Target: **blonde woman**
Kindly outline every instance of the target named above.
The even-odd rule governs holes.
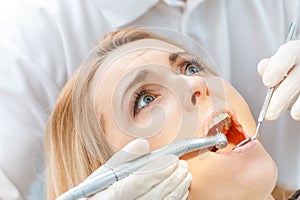
[[[97,45],[93,52],[72,77],[66,85],[60,95],[55,108],[49,120],[46,134],[45,143],[47,170],[47,199],[53,199],[83,181],[121,149],[136,138],[144,138],[149,145],[149,152],[181,138],[194,137],[203,137],[216,134],[217,128],[225,134],[230,144],[223,150],[209,149],[202,158],[199,152],[192,152],[182,157],[171,165],[162,170],[149,173],[131,175],[109,187],[110,194],[101,192],[90,198],[103,199],[112,197],[116,199],[162,199],[166,198],[185,199],[255,199],[262,200],[273,199],[272,192],[275,186],[277,177],[277,166],[258,140],[250,142],[240,148],[231,149],[248,136],[252,136],[255,132],[256,124],[245,100],[229,83],[220,77],[200,58],[193,55],[177,44],[145,30],[135,29],[124,29],[106,35]],[[132,191],[128,190],[130,184],[135,186]],[[157,181],[150,181],[151,176]],[[125,187],[121,188],[119,182]]]

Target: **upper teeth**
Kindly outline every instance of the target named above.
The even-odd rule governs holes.
[[[210,129],[214,126],[221,122],[221,121],[226,119],[227,118],[231,119],[230,118],[229,114],[225,113],[220,113],[220,114],[214,117],[211,122],[209,126],[209,130]],[[227,127],[225,128],[230,128],[228,127]]]

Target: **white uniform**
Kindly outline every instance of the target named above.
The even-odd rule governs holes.
[[[160,1],[156,0],[134,0],[128,1],[106,0],[54,0],[9,2],[4,0],[0,4],[0,128],[0,199],[10,199],[27,198],[30,194],[31,184],[37,179],[42,181],[43,163],[43,138],[46,121],[52,109],[59,91],[93,46],[103,35],[117,28],[133,26],[138,27],[152,26],[168,28],[181,31],[204,45],[216,63],[222,75],[236,87],[249,103],[254,116],[258,116],[266,91],[258,74],[256,68],[258,61],[265,57],[273,55],[285,39],[289,24],[292,20],[298,24],[297,32],[294,38],[300,39],[299,35],[300,19],[300,0],[251,0],[247,1],[229,0],[225,1],[211,0],[188,0],[186,4],[173,0]],[[261,139],[266,148],[275,160],[279,168],[279,183],[289,188],[300,188],[300,122],[293,121],[287,112],[274,123],[265,122],[261,129]]]

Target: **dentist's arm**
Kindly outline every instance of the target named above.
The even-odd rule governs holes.
[[[72,0],[49,0],[39,1],[33,0],[19,1],[0,1],[0,128],[0,169],[7,178],[0,177],[0,199],[19,199],[10,197],[11,182],[15,187],[11,193],[17,192],[25,199],[33,195],[32,187],[37,181],[42,185],[43,167],[43,141],[46,123],[48,117],[54,105],[59,92],[67,80],[76,69],[94,45],[104,33],[109,32],[110,28],[102,14],[92,1]]]
[[[0,168],[0,199],[13,200],[21,200],[23,199],[20,194],[18,190],[15,186],[9,179],[2,171]]]
[[[293,119],[300,121],[300,100],[299,96],[300,92],[300,40],[294,40],[296,41],[291,41],[281,46],[275,54],[270,58],[264,59],[260,61],[257,68],[259,73],[262,77],[264,85],[269,88],[275,86],[276,88],[269,105],[266,115],[266,120],[276,120],[286,109],[291,108],[290,113]]]

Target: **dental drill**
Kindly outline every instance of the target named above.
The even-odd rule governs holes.
[[[214,136],[210,136],[203,138],[189,138],[176,141],[159,149],[128,162],[121,165],[115,168],[111,168],[111,169],[88,180],[72,188],[57,198],[56,200],[73,200],[81,198],[90,196],[96,193],[101,191],[110,185],[119,180],[126,177],[130,174],[135,172],[142,167],[154,160],[163,156],[168,155],[174,155],[179,157],[190,152],[214,146],[218,148],[225,148],[228,143],[227,139],[225,135],[219,132]]]

